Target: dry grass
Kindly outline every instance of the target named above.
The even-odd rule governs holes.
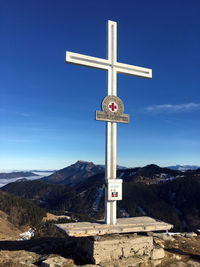
[[[1,211],[0,212],[0,240],[15,240],[19,238],[19,234],[23,231],[8,221],[8,215],[5,213]]]
[[[53,220],[57,220],[63,218],[61,219],[66,218],[67,220],[68,216],[63,215],[59,216],[53,215],[55,214],[47,213],[47,216],[43,218],[42,222],[43,221],[44,222]]]

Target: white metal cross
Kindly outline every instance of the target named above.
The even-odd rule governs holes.
[[[70,63],[105,70],[108,72],[107,85],[107,95],[117,95],[117,73],[120,73],[147,78],[152,78],[152,70],[145,68],[127,64],[117,62],[117,23],[109,20],[107,26],[107,59],[98,58],[70,52],[66,51],[66,63]],[[106,122],[106,145],[105,176],[106,180],[112,179],[116,179],[116,135],[117,131],[116,126],[116,122]],[[116,201],[108,201],[108,193],[106,188],[105,197],[105,222],[108,224],[116,224]]]

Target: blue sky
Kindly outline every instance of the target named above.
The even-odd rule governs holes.
[[[128,166],[142,166],[153,163],[163,166],[179,164],[191,164],[200,165],[200,126],[199,122],[200,112],[200,16],[200,1],[170,0],[166,1],[152,0],[109,1],[79,0],[58,1],[46,0],[21,0],[15,1],[7,0],[0,3],[0,145],[0,169],[57,169],[65,167],[79,159],[96,162],[94,163],[104,164],[105,144],[105,123],[94,120],[95,110],[100,110],[101,100],[106,96],[106,72],[79,66],[65,64],[65,52],[70,51],[97,57],[106,58],[106,28],[107,20],[117,21],[118,37],[118,61],[124,63],[145,67],[152,68],[153,76],[151,80],[119,74],[117,83],[118,95],[124,102],[125,113],[130,115],[130,121],[128,125],[118,123],[118,143],[117,150],[118,164]]]

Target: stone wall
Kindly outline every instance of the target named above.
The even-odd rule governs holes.
[[[105,236],[97,238],[87,237],[77,239],[77,244],[78,248],[83,256],[91,260],[94,264],[98,264],[105,261],[109,261],[132,257],[137,256],[146,256],[151,257],[153,250],[153,236],[139,236],[134,234],[130,234],[124,235],[113,235]]]

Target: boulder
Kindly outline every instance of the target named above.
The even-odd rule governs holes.
[[[164,258],[165,254],[165,252],[163,248],[157,248],[159,249],[156,248],[154,249],[153,249],[151,257],[152,260],[158,260]]]
[[[55,257],[48,258],[47,260],[43,261],[41,266],[44,267],[63,267],[74,266],[73,260],[64,258],[64,257],[59,256],[55,256]]]
[[[187,266],[190,267],[200,267],[200,262],[198,262],[194,260],[190,260],[187,262]]]
[[[189,238],[193,237],[197,237],[197,234],[193,232],[189,233],[185,233],[185,237]]]
[[[169,265],[169,267],[185,267],[189,266],[185,263],[181,261],[177,262],[176,262]]]

